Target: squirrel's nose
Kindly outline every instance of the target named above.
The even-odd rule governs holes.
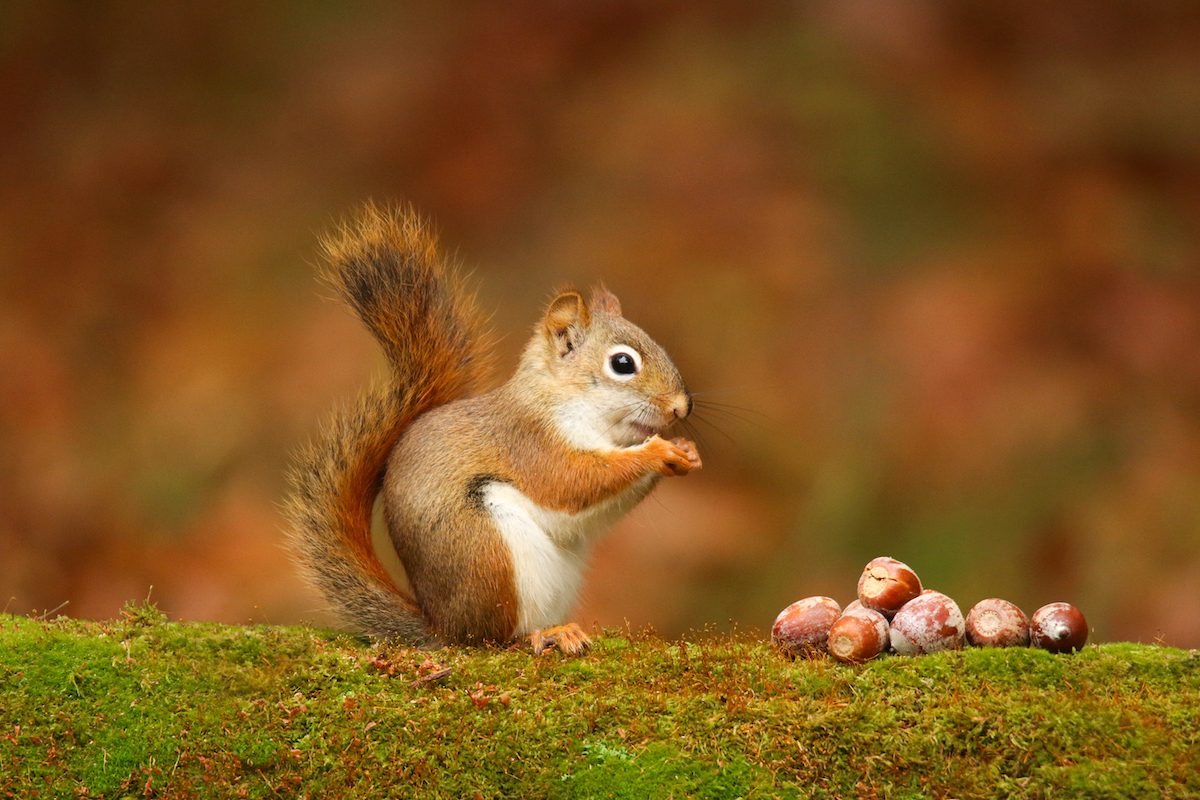
[[[686,418],[691,412],[693,408],[693,398],[688,393],[681,393],[674,398],[671,408],[673,414],[675,418],[680,419]]]

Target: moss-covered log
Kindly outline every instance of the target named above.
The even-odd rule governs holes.
[[[916,658],[884,657],[859,668],[824,660],[789,662],[761,641],[724,636],[679,643],[609,630],[586,658],[534,657],[518,649],[423,651],[393,648],[315,629],[170,623],[151,608],[137,607],[107,624],[0,616],[0,797],[473,797],[1142,797],[1200,796],[1200,654],[1150,645],[1106,644],[1059,656],[1029,649],[971,650]]]

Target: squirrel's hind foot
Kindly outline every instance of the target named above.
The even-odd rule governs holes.
[[[540,655],[550,649],[556,647],[566,655],[573,656],[584,654],[591,647],[591,639],[576,622],[537,630],[528,636],[534,656]]]

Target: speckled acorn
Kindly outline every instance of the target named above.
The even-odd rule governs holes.
[[[858,598],[866,608],[878,611],[890,619],[905,603],[922,594],[922,587],[920,580],[914,571],[904,563],[889,557],[876,557],[866,564],[858,583]]]
[[[1029,621],[1019,607],[1009,601],[998,598],[988,598],[977,603],[970,611],[965,619],[966,637],[969,644],[979,647],[1000,647],[1025,646],[1029,644]]]
[[[839,618],[833,623],[828,635],[828,650],[835,659],[847,663],[861,663],[875,657],[887,649],[889,642],[889,625],[885,617],[879,612],[865,607],[858,601],[854,601],[844,610]]]
[[[896,614],[892,621],[890,631],[890,642],[893,650],[902,655],[916,655],[961,648],[964,642],[965,620],[956,602],[940,592],[927,589],[904,605]]]
[[[830,628],[841,613],[841,606],[832,598],[821,596],[813,596],[796,601],[780,612],[773,624],[771,636],[773,644],[789,656],[809,657],[826,652]]]
[[[1088,626],[1085,618],[1079,609],[1068,603],[1056,602],[1043,606],[1033,613],[1030,619],[1030,643],[1034,646],[1053,652],[1067,652],[1081,649],[1088,637]]]

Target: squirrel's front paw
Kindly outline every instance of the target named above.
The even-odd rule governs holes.
[[[696,444],[690,440],[683,438],[674,438],[670,441],[685,454],[687,461],[687,468],[679,474],[685,474],[690,471],[702,468],[702,461]]]
[[[656,443],[660,446],[662,453],[662,464],[659,470],[663,475],[672,476],[679,476],[686,475],[691,471],[702,467],[702,462],[696,445],[689,440],[682,438],[676,438],[671,440],[658,439]]]

